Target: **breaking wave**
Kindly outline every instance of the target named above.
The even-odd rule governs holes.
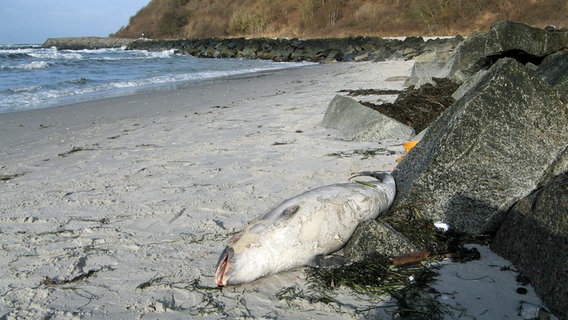
[[[128,50],[121,48],[86,50],[59,50],[55,48],[42,48],[38,46],[12,47],[0,46],[0,113],[48,107],[72,102],[96,99],[107,96],[128,94],[140,89],[208,79],[226,76],[307,65],[312,63],[285,63],[260,60],[226,59],[202,59],[176,54],[175,50],[168,50],[153,52],[142,50]]]

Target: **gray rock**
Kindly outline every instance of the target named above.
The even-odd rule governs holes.
[[[560,96],[560,99],[566,104],[568,104],[568,52],[564,51],[548,55],[537,69],[535,73],[554,88]],[[557,159],[556,163],[554,165],[550,170],[549,177],[556,176],[563,172],[568,171],[568,148],[566,148]]]
[[[555,88],[565,101],[566,103],[568,100],[568,90],[564,90],[568,87],[568,52],[563,51],[557,52],[547,56],[539,66],[527,65],[531,70],[535,69],[535,74],[541,77],[546,82]],[[487,70],[481,70],[469,78],[451,95],[456,101],[464,95],[482,79]]]
[[[464,82],[467,78],[477,72],[481,66],[475,66],[472,70],[468,70],[471,61],[478,61],[482,55],[478,53],[479,48],[483,46],[485,39],[483,33],[473,33],[468,37],[466,41],[462,41],[456,44],[456,46],[445,60],[440,59],[428,60],[423,57],[417,61],[413,67],[411,78],[405,85],[419,87],[427,83],[433,83],[432,78],[448,78],[455,82],[460,83]]]
[[[568,146],[568,109],[561,101],[556,91],[514,59],[501,59],[472,86],[470,90],[431,125],[423,139],[402,161],[394,173],[397,181],[397,196],[393,207],[406,207],[396,214],[411,214],[417,209],[424,217],[449,223],[456,230],[475,234],[495,231],[503,220],[506,212],[515,202],[527,195],[540,183],[549,177],[552,170],[558,170],[558,162]]]
[[[568,171],[568,146],[565,145],[565,148],[560,154],[549,170],[548,174],[543,180],[543,181],[547,181],[551,179],[551,177],[555,176],[563,172],[564,172]]]
[[[464,41],[464,37],[459,36],[451,38],[442,38],[428,39],[426,42],[421,54],[414,58],[415,61],[431,61],[435,62],[440,61],[448,61],[451,54],[456,48],[460,43]]]
[[[484,79],[484,76],[487,72],[487,70],[480,70],[480,71],[465,80],[459,88],[452,94],[452,99],[453,97],[456,101],[460,99],[466,94],[473,88],[477,86],[480,80]]]
[[[385,140],[407,140],[415,134],[413,129],[397,121],[359,103],[352,99],[344,96],[336,95],[329,105],[322,122],[322,126],[326,128],[338,129],[346,140],[372,141]]]
[[[536,73],[538,75],[549,84],[554,86],[559,84],[568,82],[568,52],[564,51],[560,51],[562,52],[557,52],[548,56],[542,61],[541,65],[537,68]]]
[[[342,255],[352,260],[359,261],[366,257],[364,255],[371,253],[378,253],[383,255],[392,257],[411,253],[417,250],[417,247],[408,240],[402,235],[386,223],[371,220],[365,222],[358,226],[350,240],[342,250]]]
[[[413,136],[411,140],[414,141],[421,141],[427,132],[428,130],[428,128],[427,128],[423,130],[414,136],[414,138]]]
[[[484,48],[484,52],[485,56],[498,55],[506,52],[515,51],[521,51],[536,57],[543,57],[558,51],[560,51],[568,47],[568,32],[549,32],[543,29],[530,26],[525,24],[502,20],[493,24],[487,34],[487,39]]]
[[[418,61],[414,63],[412,70],[410,78],[405,83],[406,87],[414,86],[416,88],[420,87],[425,84],[429,83],[434,84],[433,78],[442,78],[447,77],[446,62],[442,61]]]
[[[478,71],[484,66],[486,57],[485,57],[483,49],[486,41],[486,33],[477,32],[472,34],[463,42],[455,50],[448,61],[444,69],[447,73],[446,76],[454,81],[459,83],[463,82]]]
[[[365,51],[361,52],[356,56],[352,59],[355,61],[364,61],[368,60],[369,56],[369,52]]]
[[[512,57],[524,63],[531,62],[538,62],[548,55],[568,48],[568,32],[550,32],[523,24],[504,20],[494,23],[487,33],[474,33],[458,46],[449,61],[445,69],[448,70],[448,77],[452,80],[461,83],[483,68],[493,63],[501,57]]]
[[[509,212],[505,221],[497,233],[491,248],[497,253],[512,261],[515,266],[520,269],[521,273],[529,277],[536,291],[553,313],[564,319],[568,318],[568,255],[568,171],[551,180],[547,185],[519,201]]]
[[[254,48],[250,47],[244,47],[243,50],[238,53],[237,57],[241,57],[249,59],[253,59],[256,58],[256,52]]]

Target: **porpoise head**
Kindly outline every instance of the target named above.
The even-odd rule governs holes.
[[[243,231],[233,237],[222,252],[218,262],[215,277],[215,282],[218,286],[235,285],[253,281],[267,274],[271,261],[267,255],[266,250],[258,241],[259,235],[249,232]]]

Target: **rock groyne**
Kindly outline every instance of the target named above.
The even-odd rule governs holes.
[[[43,43],[42,47],[47,48],[55,47],[61,50],[77,50],[90,49],[113,48],[117,48],[124,47],[132,43],[135,39],[116,38],[94,37],[67,37],[63,38],[49,38]]]
[[[345,38],[306,39],[264,38],[218,38],[171,40],[150,40],[142,39],[134,41],[127,47],[131,49],[140,49],[152,51],[173,49],[180,53],[202,58],[231,58],[264,59],[279,61],[300,61],[323,62],[352,61],[381,61],[393,59],[411,59],[417,56],[430,51],[440,52],[446,50],[450,52],[464,39],[460,37],[429,39],[425,40],[421,37],[408,37],[404,39],[388,39],[377,37],[349,37]]]
[[[50,38],[42,46],[47,47],[56,47],[60,49],[90,49],[125,46],[129,50],[144,50],[153,51],[174,50],[180,54],[185,54],[201,58],[232,58],[261,59],[279,61],[341,62],[342,61],[375,61],[411,59],[423,54],[449,54],[463,39],[462,37],[427,39],[420,37],[409,37],[402,39],[389,39],[377,37],[355,37],[318,39],[256,38],[218,38],[157,40],[151,39],[129,39],[86,37],[77,38]]]

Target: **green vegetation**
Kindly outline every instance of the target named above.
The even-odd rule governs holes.
[[[160,16],[158,22],[157,31],[158,33],[167,37],[175,37],[179,35],[179,30],[183,28],[187,22],[189,16],[189,12],[185,9],[185,5],[190,1],[186,0],[171,0],[166,2],[171,4]]]
[[[497,20],[506,19],[543,27],[549,24],[565,27],[568,23],[568,2],[564,0],[430,0],[303,0],[280,1],[259,0],[153,0],[131,18],[129,24],[110,36],[129,38],[137,38],[143,35],[148,38],[191,38],[248,36],[253,37],[338,37],[364,35],[381,36],[432,35],[466,35],[474,31],[487,30],[491,24]]]

